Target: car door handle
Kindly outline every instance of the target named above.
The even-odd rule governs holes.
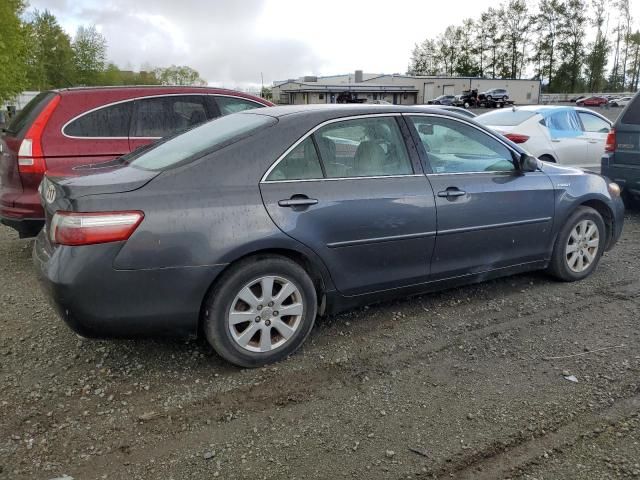
[[[306,197],[299,196],[295,196],[289,199],[280,200],[278,203],[279,206],[284,207],[300,207],[314,205],[318,203],[319,200]]]
[[[459,197],[466,195],[466,192],[458,189],[456,188],[451,188],[446,190],[438,192],[438,197],[448,198],[452,198]]]
[[[561,142],[561,140],[559,139],[551,139],[552,142],[557,143]]]

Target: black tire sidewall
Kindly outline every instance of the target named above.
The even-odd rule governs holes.
[[[556,277],[564,281],[576,281],[584,279],[593,273],[597,266],[606,246],[607,237],[606,234],[606,227],[601,215],[594,209],[587,207],[579,207],[567,220],[559,233],[555,243],[549,270]],[[596,225],[599,231],[599,244],[595,259],[587,269],[579,273],[572,271],[567,264],[565,256],[565,250],[568,240],[570,234],[577,224],[584,220],[592,220]]]
[[[217,353],[226,360],[238,366],[252,368],[279,361],[293,353],[303,344],[313,327],[317,313],[317,296],[313,282],[303,268],[293,261],[283,257],[264,257],[246,261],[233,267],[220,280],[208,297],[205,306],[203,328],[207,339]],[[282,346],[270,352],[261,353],[244,350],[233,340],[227,326],[227,315],[232,303],[240,289],[252,280],[267,275],[281,276],[294,283],[298,288],[302,296],[304,308],[301,324],[293,336]]]

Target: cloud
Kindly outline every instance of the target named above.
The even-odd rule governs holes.
[[[68,0],[33,0],[30,5],[34,8],[51,10],[72,36],[79,25],[95,24],[108,41],[108,59],[125,69],[138,69],[150,66],[188,65],[199,71],[202,77],[213,84],[233,87],[259,84],[263,73],[267,84],[276,79],[286,78],[299,72],[316,71],[321,67],[322,60],[305,41],[293,38],[286,38],[258,33],[256,26],[260,21],[265,5],[265,0],[248,0],[228,2],[211,2],[207,0],[137,0],[133,2],[122,0],[72,2]]]

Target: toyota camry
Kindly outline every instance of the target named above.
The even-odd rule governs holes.
[[[105,164],[88,165],[70,172],[47,172],[40,189],[47,221],[34,246],[34,260],[43,284],[65,322],[79,334],[92,337],[121,337],[158,335],[187,336],[204,335],[220,355],[237,366],[254,367],[282,359],[300,347],[312,329],[316,317],[392,297],[426,292],[541,268],[561,281],[581,280],[594,272],[603,252],[613,247],[623,230],[623,207],[618,186],[600,175],[538,161],[509,140],[466,117],[436,109],[374,105],[277,106],[224,116]]]

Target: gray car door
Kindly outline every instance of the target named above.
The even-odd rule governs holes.
[[[427,163],[427,176],[435,193],[438,217],[437,236],[431,270],[433,280],[483,272],[545,259],[549,252],[554,206],[554,194],[553,185],[548,176],[540,171],[523,173],[516,169],[511,151],[505,144],[474,125],[461,120],[435,115],[412,115],[407,117]]]
[[[348,296],[409,285],[426,281],[435,238],[436,216],[433,193],[421,169],[418,156],[406,125],[399,115],[380,114],[326,122],[294,144],[266,173],[260,185],[265,205],[271,217],[282,231],[314,250],[323,260],[329,269],[337,289]]]

